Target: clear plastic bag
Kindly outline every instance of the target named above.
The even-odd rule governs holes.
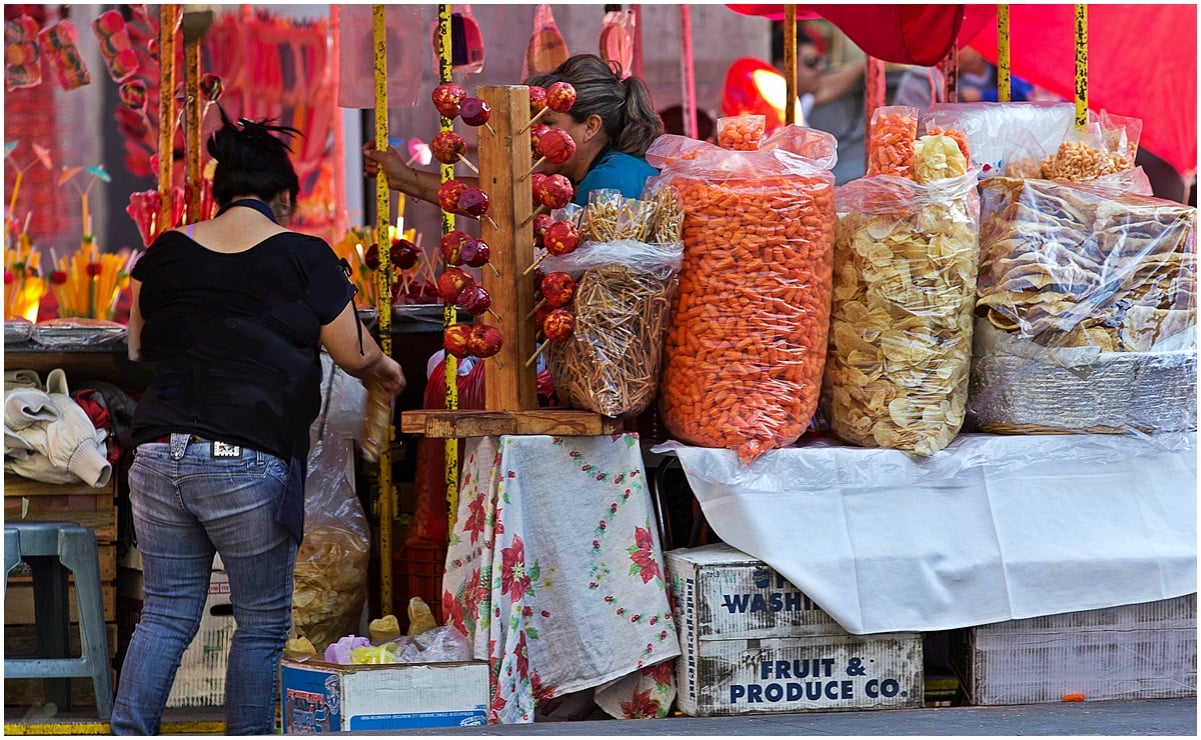
[[[1011,162],[1031,159],[1040,160],[1052,154],[1074,126],[1075,109],[1073,104],[1056,102],[1015,102],[1003,103],[981,102],[977,103],[941,103],[928,106],[919,117],[919,131],[926,134],[936,129],[961,131],[965,136],[973,161],[979,164],[981,178],[1000,175]]]
[[[618,191],[595,190],[581,218],[582,231],[587,241],[569,254],[544,259],[543,272],[565,272],[577,281],[571,310],[576,317],[574,333],[564,341],[549,344],[548,364],[558,396],[570,406],[614,417],[638,415],[655,399],[661,366],[662,349],[670,307],[683,254],[683,244],[679,239],[683,215],[679,201],[670,189],[662,189],[649,200],[625,199]]]
[[[830,341],[823,396],[832,430],[847,443],[930,455],[948,446],[964,423],[972,340],[972,314],[975,304],[979,211],[976,170],[969,168],[954,138],[930,135],[916,141],[914,173],[925,184],[888,176],[862,178],[836,189],[839,218],[836,234]]]
[[[311,444],[306,482],[304,537],[297,553],[294,571],[293,622],[297,632],[310,640],[319,654],[332,643],[357,631],[365,601],[370,542],[367,520],[354,488],[353,440],[358,438],[363,426],[366,392],[361,383],[338,368],[323,354],[323,377],[327,381],[323,390],[324,410],[310,429]]]
[[[647,186],[671,185],[684,203],[684,258],[668,331],[660,390],[662,418],[672,437],[695,445],[733,449],[748,463],[770,449],[793,444],[809,425],[818,402],[827,341],[835,215],[832,168],[837,156],[833,136],[799,127],[787,127],[766,141],[760,151],[732,151],[681,137],[661,136],[647,156],[662,171]],[[788,150],[781,142],[793,143],[803,154]]]
[[[978,317],[969,409],[985,431],[1165,431],[1195,428],[1196,210],[1178,203],[1085,184],[998,177],[981,183],[981,254],[977,306]]]
[[[539,4],[535,12],[532,35],[523,59],[522,76],[523,81],[534,74],[552,71],[569,57],[568,48],[556,22],[550,4]]]

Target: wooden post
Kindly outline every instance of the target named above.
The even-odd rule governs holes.
[[[523,319],[534,306],[533,276],[521,274],[533,261],[533,227],[527,220],[532,212],[532,193],[530,179],[524,176],[532,159],[530,137],[522,131],[530,117],[529,88],[524,86],[480,86],[476,94],[491,106],[491,132],[485,127],[479,128],[479,151],[480,186],[489,196],[491,222],[485,218],[481,224],[481,237],[491,248],[491,262],[500,274],[486,270],[482,272],[482,284],[492,297],[492,310],[498,317],[504,343],[499,353],[492,359],[485,375],[485,405],[489,411],[529,411],[538,409],[535,373],[523,364],[536,351],[534,322]]]
[[[158,186],[161,202],[159,233],[173,228],[173,206],[172,199],[174,136],[176,119],[174,102],[175,84],[175,38],[180,6],[171,4],[162,4],[159,11],[159,99]]]
[[[184,41],[184,99],[185,111],[184,124],[185,146],[185,171],[186,223],[194,223],[201,220],[201,193],[203,189],[201,170],[201,159],[202,139],[201,135],[202,117],[202,108],[200,92],[200,39]]]
[[[784,73],[786,84],[785,122],[788,126],[797,123],[796,119],[797,87],[796,81],[797,65],[796,55],[797,49],[796,9],[795,4],[786,4],[783,31]]]

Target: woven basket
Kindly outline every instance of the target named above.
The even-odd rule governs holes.
[[[997,329],[985,320],[977,320],[974,332],[974,347],[968,409],[982,432],[1018,434],[1166,432],[1196,430],[1196,348],[1159,352],[1101,352],[1096,347],[1048,348]]]

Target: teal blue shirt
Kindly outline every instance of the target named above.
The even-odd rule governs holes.
[[[625,198],[640,199],[647,179],[657,175],[658,171],[643,158],[636,157],[614,149],[610,149],[601,155],[583,179],[578,183],[573,201],[579,206],[587,206],[590,192],[600,189],[618,189]]]

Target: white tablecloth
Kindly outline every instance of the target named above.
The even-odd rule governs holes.
[[[529,722],[555,698],[595,688],[595,702],[612,716],[637,718],[665,716],[675,695],[671,659],[681,654],[666,592],[665,569],[637,437],[623,434],[598,437],[508,436],[472,438],[466,442],[458,511],[448,550],[444,602],[445,621],[461,626],[474,644],[474,658],[489,660],[492,678],[491,722]]]
[[[769,452],[747,467],[732,452],[666,443],[653,451],[676,453],[712,530],[729,544],[769,564],[854,634],[939,630],[1007,620],[1165,599],[1196,592],[1196,522],[1197,466],[1196,433],[1151,436],[1085,435],[1004,436],[963,434],[946,449],[925,460],[896,451],[857,448],[829,442]]]

